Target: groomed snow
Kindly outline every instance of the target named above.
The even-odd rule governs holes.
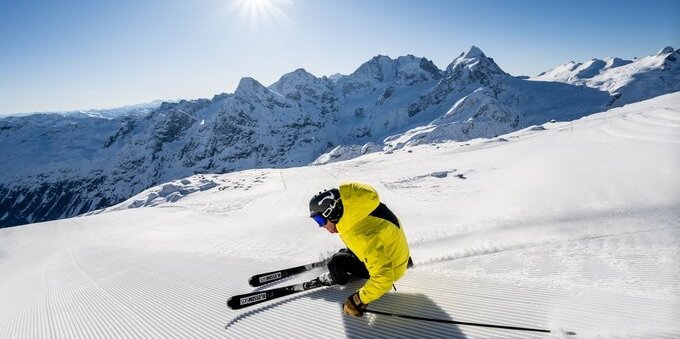
[[[551,123],[496,138],[403,148],[390,154],[374,153],[346,162],[280,170],[253,170],[223,175],[202,175],[159,186],[99,214],[0,230],[0,338],[452,338],[564,338],[563,329],[578,333],[570,338],[622,337],[680,338],[680,93],[674,93],[570,122]],[[309,262],[327,256],[343,246],[338,238],[315,226],[307,217],[307,201],[315,193],[349,179],[371,183],[403,222],[416,266],[395,284],[397,289],[370,305],[372,309],[441,319],[549,329],[555,333],[547,334],[423,322],[379,316],[358,319],[342,316],[341,304],[361,283],[320,289],[235,312],[224,306],[228,296],[251,291],[246,279],[252,274]],[[279,284],[301,281],[324,272],[320,269]]]

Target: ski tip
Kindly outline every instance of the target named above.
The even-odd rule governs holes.
[[[233,304],[237,301],[233,298],[235,297],[230,297],[227,301],[226,303],[227,307],[233,310],[234,308],[235,310],[235,305]]]
[[[571,331],[565,331],[565,333],[564,331],[565,335],[576,335],[576,333]]]
[[[249,285],[253,287],[257,287],[260,286],[259,282],[256,278],[255,276],[251,277],[250,277],[248,281]]]

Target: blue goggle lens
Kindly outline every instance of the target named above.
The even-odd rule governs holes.
[[[326,223],[326,218],[325,218],[321,215],[317,215],[319,214],[312,216],[312,220],[313,218],[317,223],[320,226],[318,227],[323,227]]]

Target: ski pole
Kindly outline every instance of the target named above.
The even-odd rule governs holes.
[[[397,317],[416,320],[435,322],[462,325],[484,327],[503,329],[511,330],[528,331],[548,333],[552,333],[550,330],[542,329],[530,328],[507,326],[487,324],[456,321],[452,320],[438,319],[429,318],[398,314],[387,312],[372,310],[367,309],[363,312]],[[568,331],[564,333],[567,335],[575,335],[575,332]]]

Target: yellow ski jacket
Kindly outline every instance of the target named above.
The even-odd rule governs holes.
[[[360,298],[366,304],[378,299],[391,288],[394,282],[403,276],[406,271],[410,254],[405,235],[398,219],[384,204],[380,203],[378,195],[374,188],[368,185],[359,183],[342,183],[339,188],[341,200],[344,208],[343,214],[336,226],[340,237],[345,244],[365,265],[369,273],[370,278],[359,291]]]

